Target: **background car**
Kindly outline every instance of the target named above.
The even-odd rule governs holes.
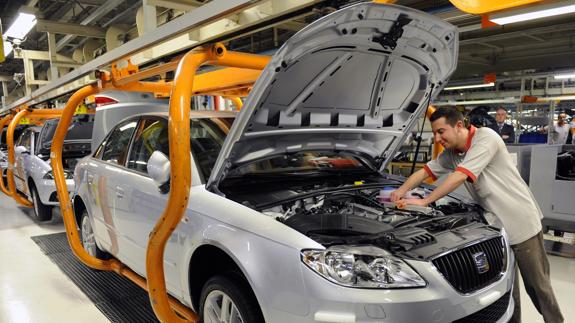
[[[33,201],[35,217],[40,221],[50,220],[52,216],[52,207],[58,204],[58,200],[50,162],[50,152],[52,140],[58,123],[58,119],[53,119],[45,122],[42,127],[33,126],[26,129],[19,138],[15,145],[15,166],[14,177],[17,190]],[[74,189],[72,172],[78,160],[91,152],[91,140],[93,124],[93,116],[87,115],[75,116],[72,124],[69,128],[63,146],[63,163],[65,168],[66,180],[69,191]]]
[[[192,162],[192,185],[186,213],[165,246],[164,263],[166,286],[172,296],[199,312],[204,322],[234,321],[239,322],[469,322],[507,322],[513,313],[514,260],[503,230],[489,224],[481,207],[453,196],[443,198],[430,207],[409,207],[401,211],[381,197],[381,192],[398,187],[405,179],[383,174],[384,167],[456,67],[458,42],[456,28],[430,15],[402,7],[363,2],[338,11],[310,25],[286,42],[262,73],[230,129],[232,114],[192,111],[190,123]],[[76,187],[74,209],[85,250],[99,258],[114,256],[145,278],[148,236],[166,206],[170,186],[167,105],[153,107],[139,102],[143,112],[120,119],[113,112],[124,113],[120,105],[106,106],[107,120],[123,120],[107,132],[95,152],[80,161],[75,171]],[[411,195],[429,195],[430,186]]]

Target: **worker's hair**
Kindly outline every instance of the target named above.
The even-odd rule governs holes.
[[[505,107],[500,106],[498,107],[497,107],[495,111],[503,110],[504,111],[507,113],[508,112],[507,109],[503,108]]]
[[[462,121],[465,125],[464,117],[463,114],[454,107],[440,107],[429,117],[430,121],[433,122],[443,117],[445,118],[446,122],[447,123],[453,127],[457,124],[458,121]]]

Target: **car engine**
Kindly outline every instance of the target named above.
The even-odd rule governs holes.
[[[464,244],[473,239],[499,234],[499,230],[489,226],[483,216],[481,208],[476,205],[464,203],[454,198],[444,197],[428,207],[409,206],[405,209],[397,209],[394,203],[383,201],[379,195],[380,188],[371,189],[350,189],[314,194],[305,194],[300,198],[294,198],[263,207],[259,211],[300,232],[326,247],[343,244],[350,245],[370,244],[379,246],[396,253],[403,253],[406,257],[426,258],[441,251],[445,245]]]

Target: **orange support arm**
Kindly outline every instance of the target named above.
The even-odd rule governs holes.
[[[1,133],[6,125],[7,124],[11,121],[12,117],[12,115],[8,115],[6,116],[0,120],[0,133]],[[4,181],[2,180],[0,180],[0,188],[4,194],[10,196],[12,195],[8,188],[4,185]],[[3,168],[1,171],[2,171],[3,174]]]
[[[47,109],[43,109],[31,110],[25,109],[18,112],[11,120],[7,131],[6,138],[8,153],[8,165],[7,176],[8,188],[4,187],[3,183],[1,184],[3,192],[10,196],[18,203],[27,207],[33,207],[32,203],[18,193],[15,186],[13,165],[15,161],[14,146],[14,130],[19,123],[22,117],[27,117],[33,119],[45,119],[59,117],[62,111],[61,110]]]
[[[170,98],[169,123],[169,139],[171,168],[170,179],[171,187],[166,208],[158,220],[150,235],[146,257],[146,267],[150,300],[155,313],[161,322],[186,322],[170,310],[168,301],[164,275],[163,261],[166,242],[180,221],[188,205],[191,182],[191,173],[190,146],[189,142],[190,132],[189,122],[191,97],[194,89],[194,76],[199,66],[206,64],[254,69],[263,69],[269,61],[269,57],[239,53],[228,53],[223,45],[217,44],[200,51],[194,50],[186,54],[181,60],[176,72],[172,94]]]
[[[13,170],[15,161],[14,144],[14,131],[19,122],[21,118],[31,113],[27,110],[22,110],[16,114],[10,123],[6,135],[7,139],[6,139],[8,151],[8,163],[7,178],[9,190],[13,199],[18,203],[24,206],[28,207],[32,207],[34,205],[29,201],[23,197],[17,192],[15,184]]]
[[[240,97],[233,97],[229,99],[233,102],[233,103],[238,111],[243,107],[243,103]]]
[[[72,95],[63,111],[54,136],[51,151],[51,159],[54,178],[56,185],[59,202],[67,236],[72,251],[77,258],[89,267],[100,270],[113,271],[128,278],[144,289],[147,287],[146,280],[128,268],[116,259],[106,260],[97,259],[88,254],[82,246],[77,228],[77,224],[75,219],[69,194],[67,188],[64,175],[64,171],[61,157],[64,139],[77,106],[88,96],[98,93],[104,89],[118,89],[104,80],[103,88],[100,88],[95,85],[86,86],[80,89]],[[161,83],[156,87],[152,83],[140,82],[136,82],[132,84],[124,84],[119,88],[123,90],[142,91],[167,90],[166,85]],[[169,305],[181,315],[184,317],[192,319],[198,317],[189,309],[172,297],[168,297]]]
[[[462,11],[467,13],[479,15],[516,7],[523,6],[539,2],[542,2],[542,0],[449,0],[452,4]]]
[[[82,88],[73,94],[66,105],[64,109],[56,130],[54,136],[51,149],[51,158],[52,168],[62,215],[69,243],[74,254],[85,264],[95,269],[102,270],[118,270],[123,266],[116,260],[101,260],[91,256],[87,252],[82,246],[79,237],[70,199],[65,180],[61,155],[62,153],[63,142],[77,106],[82,102],[85,97],[98,93],[99,89],[97,86],[91,85]]]
[[[61,211],[70,245],[74,254],[83,262],[90,267],[101,270],[112,270],[127,277],[143,288],[147,284],[151,302],[155,313],[162,322],[199,322],[199,316],[167,294],[163,268],[163,255],[166,242],[180,220],[187,207],[191,182],[191,169],[189,137],[190,133],[189,124],[191,97],[194,91],[208,91],[230,93],[234,92],[243,93],[253,84],[260,72],[246,72],[248,82],[236,82],[225,88],[208,85],[198,88],[194,86],[194,76],[198,67],[206,63],[214,63],[218,65],[261,70],[269,63],[270,57],[239,53],[228,53],[223,45],[217,44],[203,50],[190,52],[183,57],[176,72],[176,77],[173,83],[164,83],[138,82],[134,74],[134,82],[122,82],[115,84],[113,77],[106,73],[101,75],[102,87],[99,88],[95,85],[86,86],[72,95],[65,108],[55,133],[51,151],[51,160]],[[169,128],[171,169],[171,190],[167,206],[150,235],[146,260],[148,282],[116,260],[101,260],[91,256],[83,249],[79,237],[70,199],[66,185],[61,157],[63,142],[76,107],[83,99],[104,89],[165,93],[171,90]],[[171,309],[172,307],[180,316],[176,315]]]

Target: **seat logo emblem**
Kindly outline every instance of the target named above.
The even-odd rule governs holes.
[[[490,268],[490,266],[486,256],[484,252],[477,252],[479,253],[474,253],[472,256],[479,274],[482,274],[488,272]]]

